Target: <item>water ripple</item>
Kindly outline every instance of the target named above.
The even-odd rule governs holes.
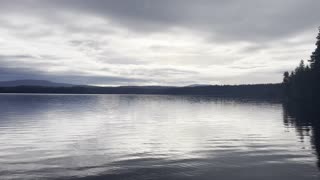
[[[320,177],[316,165],[317,159],[314,149],[310,144],[312,133],[309,126],[304,126],[302,131],[310,133],[299,134],[295,127],[286,125],[283,118],[282,104],[270,102],[223,100],[210,97],[117,95],[0,95],[0,179],[6,180],[25,179],[156,179],[286,179],[316,179]]]

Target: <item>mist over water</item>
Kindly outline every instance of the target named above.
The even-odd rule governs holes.
[[[268,179],[300,179],[320,179],[320,173],[317,166],[318,161],[317,154],[318,141],[315,136],[317,130],[311,123],[297,124],[296,117],[288,112],[286,108],[280,103],[274,102],[234,99],[221,99],[203,96],[162,96],[140,95],[12,95],[0,95],[0,179],[136,179]],[[304,118],[299,116],[298,120]]]

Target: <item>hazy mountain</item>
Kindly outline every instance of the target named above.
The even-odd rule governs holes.
[[[209,84],[193,84],[186,86],[187,87],[201,87],[212,86]]]
[[[0,81],[0,87],[7,87],[24,86],[38,86],[55,87],[70,87],[75,86],[75,85],[63,83],[59,83],[43,80],[15,80],[13,81]]]

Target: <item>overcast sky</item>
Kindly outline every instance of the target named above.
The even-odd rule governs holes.
[[[114,85],[173,85],[206,84],[274,83],[282,81],[282,75],[284,71],[293,69],[301,59],[308,59],[315,46],[315,39],[320,21],[320,0],[175,0],[0,0],[0,81],[20,79],[40,79],[77,84]]]

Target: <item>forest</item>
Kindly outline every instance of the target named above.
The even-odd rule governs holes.
[[[61,87],[54,87],[32,86],[4,87],[0,87],[0,93],[44,93],[67,94],[150,94],[173,95],[207,95],[221,97],[240,97],[257,98],[280,99],[282,96],[282,84],[258,84],[254,85],[226,85],[222,86],[218,85],[207,86],[191,87],[168,87],[162,86],[131,86],[109,87],[85,86]]]
[[[316,45],[316,49],[312,53],[308,61],[301,60],[300,64],[294,71],[290,72],[285,72],[283,81],[284,87],[284,96],[287,101],[303,103],[312,104],[319,104],[320,100],[320,83],[319,85],[320,79],[320,26],[319,28],[319,33],[317,37]]]

